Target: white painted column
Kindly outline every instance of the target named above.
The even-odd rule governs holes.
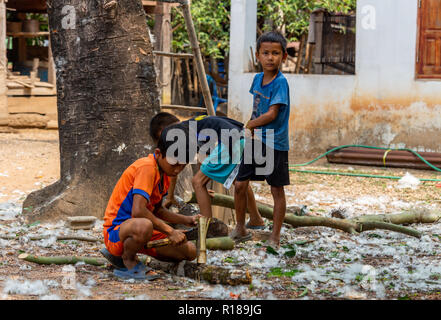
[[[243,78],[244,73],[248,73],[252,71],[251,64],[251,53],[250,46],[255,51],[256,34],[257,24],[257,0],[231,0],[230,44],[229,79],[228,115],[231,117],[240,121],[245,121],[247,115],[241,111],[245,106],[237,105],[231,101],[240,101],[240,95],[249,95],[248,91],[251,83],[244,83]]]

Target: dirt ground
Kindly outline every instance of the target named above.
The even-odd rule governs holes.
[[[440,223],[408,226],[424,233],[420,239],[397,233],[380,230],[364,232],[358,235],[350,235],[337,230],[321,227],[293,228],[285,224],[282,230],[282,247],[276,252],[266,251],[264,241],[251,241],[238,245],[231,251],[209,251],[208,263],[233,268],[249,269],[254,279],[251,285],[235,287],[212,285],[159,272],[162,278],[152,281],[121,281],[113,277],[111,266],[99,267],[78,263],[71,269],[58,265],[39,265],[18,259],[18,255],[24,252],[42,255],[63,255],[100,256],[98,251],[103,244],[69,240],[56,242],[54,235],[72,232],[64,227],[64,221],[26,225],[21,216],[21,205],[28,193],[55,182],[59,176],[59,158],[58,131],[28,129],[10,133],[0,133],[0,298],[5,299],[262,299],[435,299],[441,298],[441,227]],[[330,212],[337,209],[348,217],[370,214],[398,213],[413,208],[441,211],[441,185],[437,182],[421,182],[412,189],[409,185],[402,185],[396,180],[324,175],[291,172],[291,185],[285,189],[288,206],[304,206],[309,215],[330,216]],[[403,177],[408,171],[413,177],[422,178],[441,179],[441,174],[430,171],[380,168],[329,164],[323,159],[303,169],[327,170]],[[252,185],[258,201],[272,205],[270,190],[266,184],[253,182]],[[76,231],[81,235],[101,237],[102,220],[98,220],[93,230]],[[33,241],[28,238],[33,235],[47,235],[48,239]],[[74,276],[74,287],[65,284],[68,278]],[[5,235],[19,236],[17,240],[1,239]],[[301,163],[312,160],[308,159],[292,159],[293,163]],[[267,220],[267,226],[262,235],[270,232],[271,222]]]

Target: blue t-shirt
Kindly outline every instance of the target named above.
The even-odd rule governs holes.
[[[267,112],[272,105],[280,104],[280,106],[277,118],[272,122],[256,129],[262,129],[262,132],[256,131],[255,133],[265,144],[269,145],[273,144],[274,149],[282,151],[289,151],[289,144],[288,127],[290,112],[290,102],[289,85],[284,75],[279,71],[275,79],[262,87],[262,82],[264,74],[260,73],[255,76],[249,92],[253,95],[253,110],[252,119],[258,118],[258,117]],[[272,129],[275,131],[273,137],[267,130]]]

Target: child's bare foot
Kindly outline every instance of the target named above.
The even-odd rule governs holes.
[[[264,229],[265,225],[265,223],[263,219],[257,219],[250,217],[250,219],[246,224],[246,228],[251,229]]]
[[[125,267],[130,270],[131,269],[133,269],[139,262],[139,261],[136,257],[131,259],[129,258],[125,258],[124,255],[122,256]]]
[[[249,240],[252,238],[252,234],[248,232],[247,231],[244,227],[238,228],[236,227],[229,235],[230,238],[236,242],[241,242]]]
[[[278,248],[279,250],[280,244],[280,240],[278,239],[276,239],[272,237],[269,237],[271,238],[267,241],[267,245],[277,250]]]

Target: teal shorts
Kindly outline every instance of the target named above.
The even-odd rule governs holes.
[[[232,154],[230,155],[229,151],[225,145],[221,143],[217,144],[213,150],[202,163],[200,169],[202,173],[211,179],[222,184],[228,183],[224,186],[228,189],[238,172],[238,168],[239,168],[245,143],[244,139],[240,139],[235,142],[232,148]]]

